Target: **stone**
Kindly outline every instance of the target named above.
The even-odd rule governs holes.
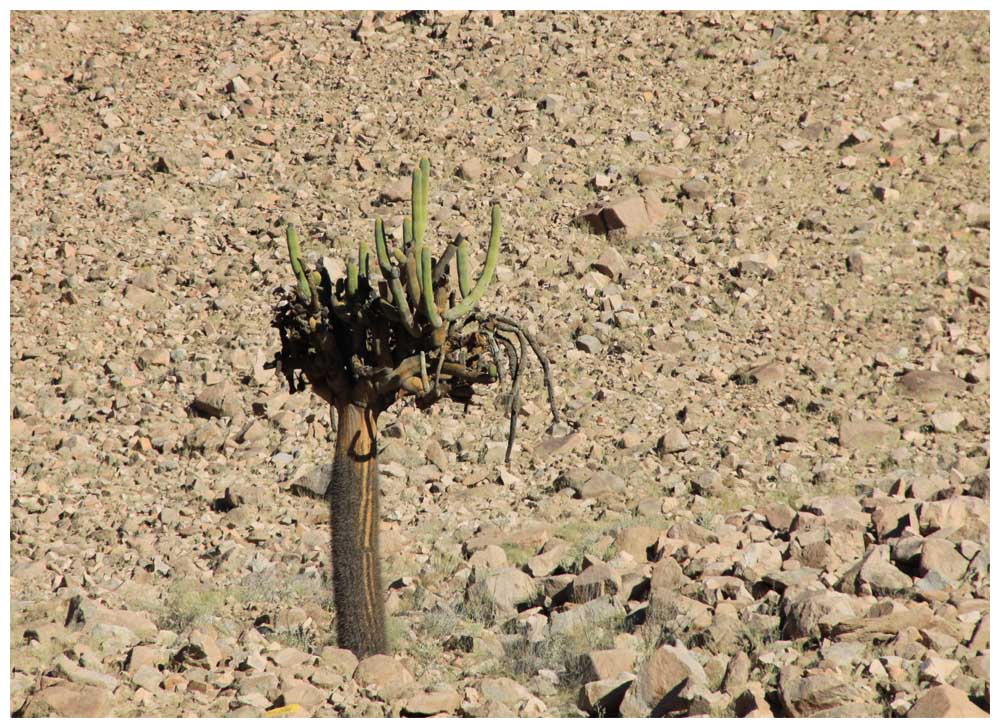
[[[638,172],[636,178],[638,183],[643,186],[652,187],[680,179],[684,173],[678,167],[666,165],[655,165],[645,167]]]
[[[581,664],[582,679],[586,682],[598,681],[611,679],[622,673],[631,671],[638,656],[637,651],[630,649],[607,649],[591,651],[582,657]]]
[[[740,257],[737,263],[737,269],[741,276],[759,276],[771,278],[776,277],[778,270],[778,258],[772,253],[769,252],[765,253],[752,253]]]
[[[766,505],[762,508],[762,513],[771,529],[778,531],[787,531],[790,527],[796,515],[794,510],[787,504],[778,502]]]
[[[606,235],[610,238],[622,238],[629,239],[637,237],[661,220],[665,215],[662,205],[651,197],[646,199],[638,194],[593,207],[581,213],[580,220],[588,225],[592,233]]]
[[[941,145],[945,145],[950,143],[958,138],[958,131],[948,128],[940,127],[935,130],[934,140],[935,144]]]
[[[403,714],[410,716],[428,716],[440,714],[455,713],[461,705],[461,696],[453,689],[445,687],[436,689],[432,691],[422,691],[410,697],[403,708]]]
[[[485,698],[516,708],[521,702],[529,700],[533,697],[529,691],[517,682],[507,677],[485,678],[480,685],[480,691]]]
[[[142,666],[133,673],[132,680],[133,684],[152,692],[159,690],[163,677],[162,673],[156,668],[148,664]]]
[[[597,337],[587,334],[577,337],[576,342],[576,348],[589,354],[594,354],[598,353],[603,349],[603,345]]]
[[[596,262],[592,264],[592,267],[613,280],[618,280],[627,269],[627,264],[619,251],[613,247],[606,247]]]
[[[964,215],[966,224],[971,227],[986,229],[990,229],[990,208],[988,204],[974,203],[966,203],[959,206],[959,211]]]
[[[627,691],[621,703],[621,715],[626,718],[647,717],[662,717],[672,711],[685,709],[689,702],[679,695],[686,685],[707,686],[708,679],[703,669],[691,652],[679,643],[673,646],[664,645],[657,649],[638,671],[636,678]]]
[[[795,590],[791,595],[782,598],[781,607],[786,617],[782,634],[785,639],[798,639],[808,637],[818,637],[832,626],[855,617],[854,600],[846,594],[830,591],[820,587]]]
[[[358,666],[358,659],[352,652],[341,647],[326,646],[320,654],[319,657],[319,663],[328,667],[338,674],[348,678],[353,675]]]
[[[525,565],[530,575],[537,578],[547,576],[555,570],[570,553],[570,548],[566,543],[558,542],[550,546],[548,545],[540,553],[528,559]]]
[[[380,194],[380,198],[386,202],[392,203],[409,201],[412,190],[412,184],[410,179],[405,177],[401,177],[396,179],[383,188]]]
[[[113,705],[113,695],[105,688],[75,685],[70,683],[61,683],[43,689],[31,695],[22,710],[21,716],[27,718],[45,718],[56,717],[79,718],[91,718],[110,717]]]
[[[949,682],[956,671],[961,668],[961,664],[958,660],[944,658],[938,655],[930,655],[920,662],[918,676],[921,681],[944,684]]]
[[[67,616],[65,622],[66,626],[73,628],[85,627],[92,628],[102,623],[122,627],[133,633],[139,639],[154,640],[159,630],[156,625],[148,618],[144,612],[135,612],[107,608],[94,601],[78,596],[74,596],[70,600]]]
[[[947,411],[945,412],[938,412],[931,416],[931,422],[936,432],[943,433],[955,433],[964,420],[964,416],[959,412],[955,411]]]
[[[607,717],[615,717],[620,715],[620,706],[625,694],[635,678],[634,674],[627,672],[623,672],[614,677],[585,683],[581,688],[577,701],[577,707],[589,714]]]
[[[493,544],[488,544],[484,548],[477,551],[470,556],[467,563],[473,567],[484,567],[488,569],[498,569],[510,566],[509,565],[506,553],[499,545]]]
[[[621,579],[618,573],[603,563],[594,563],[589,566],[574,579],[572,587],[573,602],[584,603],[605,595],[613,596],[619,592],[622,586]]]
[[[636,561],[643,562],[649,560],[649,551],[659,540],[662,530],[651,526],[631,526],[621,530],[615,537],[615,543],[620,552],[629,553]]]
[[[861,560],[849,569],[837,584],[837,588],[841,591],[858,594],[862,594],[866,585],[873,595],[893,595],[899,591],[913,588],[913,579],[890,563],[890,549],[887,544],[870,547]]]
[[[988,718],[989,714],[974,704],[964,692],[949,685],[938,685],[929,689],[920,696],[906,714],[907,718]]]
[[[984,499],[972,496],[956,496],[949,498],[921,504],[919,515],[921,531],[927,533],[950,528],[958,529],[969,527],[988,529],[989,519],[989,511],[987,503]]]
[[[533,578],[519,569],[511,567],[500,570],[487,576],[470,587],[470,594],[483,599],[503,614],[511,614],[517,611],[515,606],[530,601],[537,595],[538,589]]]
[[[948,394],[965,392],[966,385],[962,380],[953,375],[941,372],[925,370],[915,370],[906,373],[897,380],[901,389],[910,396],[923,401],[931,401],[939,399]]]
[[[238,396],[235,392],[231,391],[227,384],[223,382],[205,387],[191,405],[196,411],[210,418],[232,417],[241,411],[242,407]]]
[[[928,572],[936,571],[947,579],[956,582],[962,579],[968,568],[968,560],[956,549],[955,544],[948,540],[939,538],[929,538],[924,540],[921,550],[919,565],[919,574],[924,577]]]
[[[483,166],[481,161],[477,158],[470,158],[463,161],[458,168],[458,176],[465,180],[470,181],[479,179],[483,173]]]
[[[388,700],[395,700],[403,697],[413,691],[414,679],[412,675],[402,664],[392,657],[385,655],[376,654],[365,658],[359,662],[352,678],[358,685],[372,687],[378,695]]]
[[[620,476],[609,471],[598,471],[593,473],[583,482],[574,488],[579,499],[596,499],[623,492],[625,488],[625,481]]]
[[[728,663],[722,685],[722,689],[730,695],[735,696],[739,695],[747,685],[752,667],[749,656],[744,651],[738,651],[730,659]]]
[[[861,453],[866,453],[876,450],[887,449],[900,440],[900,433],[898,428],[884,423],[872,421],[843,421],[840,426],[838,440],[841,447]]]
[[[782,668],[779,679],[779,694],[783,705],[792,717],[872,717],[881,716],[881,707],[878,702],[878,697],[873,686],[862,680],[857,680],[851,673],[818,668],[802,672],[800,668],[793,665]]]
[[[690,443],[683,431],[675,427],[670,427],[659,438],[656,445],[656,452],[662,456],[670,454],[674,454],[685,451],[690,448]]]
[[[745,690],[737,696],[733,702],[733,708],[736,715],[741,718],[774,718],[773,713],[766,699],[763,685],[757,682],[749,684]]]
[[[876,507],[872,512],[872,521],[878,542],[883,543],[887,538],[901,536],[904,531],[908,529],[911,533],[917,531],[919,527],[918,519],[912,502],[894,502]],[[893,560],[898,560],[895,555]]]

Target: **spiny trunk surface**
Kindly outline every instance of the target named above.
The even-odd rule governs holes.
[[[379,494],[377,477],[376,414],[374,410],[349,403],[337,406],[337,436],[333,475],[330,491],[333,567],[338,644],[361,657],[386,651],[384,604],[381,583],[378,539],[379,525]]]

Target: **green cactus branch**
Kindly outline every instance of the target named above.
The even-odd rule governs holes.
[[[431,255],[429,249],[425,248],[422,251],[422,285],[424,312],[428,321],[434,329],[439,329],[443,327],[443,322],[437,308],[432,280],[432,272]]]
[[[498,205],[494,205],[491,214],[491,232],[487,254],[482,275],[467,296],[458,304],[444,313],[443,318],[448,321],[454,321],[470,313],[487,289],[493,277],[498,260],[501,230],[500,221],[500,209]]]
[[[292,268],[298,282],[300,292],[305,300],[312,300],[311,289],[306,275],[301,262],[301,254],[298,236],[293,225],[289,224],[286,229],[286,240]]]

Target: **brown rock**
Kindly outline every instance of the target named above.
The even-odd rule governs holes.
[[[773,714],[764,694],[764,686],[757,682],[748,685],[746,689],[734,700],[733,707],[737,717],[746,718],[774,718]]]
[[[663,530],[648,526],[632,526],[624,529],[616,535],[615,542],[620,551],[630,553],[638,562],[647,561],[650,549],[656,544]]]
[[[620,706],[625,694],[635,678],[635,674],[624,672],[614,677],[586,683],[582,686],[577,702],[579,708],[591,715],[598,715],[606,717],[617,717],[620,713]]]
[[[192,406],[197,411],[208,417],[234,417],[241,409],[241,404],[238,396],[235,392],[231,391],[226,383],[220,383],[206,387],[195,399]]]
[[[394,658],[387,655],[372,655],[360,661],[354,673],[353,678],[358,685],[373,687],[380,696],[388,700],[394,700],[402,697],[413,691],[414,679],[410,672]]]
[[[328,693],[303,680],[285,680],[281,694],[277,701],[286,706],[297,704],[310,708],[320,705],[326,701]]]
[[[805,637],[819,637],[823,631],[844,621],[855,617],[854,600],[848,595],[827,590],[821,586],[805,589],[797,589],[789,596],[784,597],[782,601],[782,609],[786,616],[783,635],[786,639],[797,639]]]
[[[890,602],[885,606],[878,604],[873,607],[865,617],[853,619],[845,619],[827,629],[823,629],[824,636],[841,637],[858,640],[888,639],[896,636],[902,631],[908,629],[921,629],[929,625],[933,619],[933,611],[925,604],[915,604],[908,609],[894,609]]]
[[[840,424],[839,437],[839,443],[841,447],[863,453],[881,449],[887,449],[899,441],[900,435],[898,428],[888,424],[872,421],[845,421]]]
[[[921,530],[926,533],[949,528],[959,529],[965,527],[988,529],[989,517],[989,507],[984,499],[971,496],[956,496],[951,498],[921,504],[919,515]]]
[[[133,612],[126,610],[109,609],[91,600],[77,596],[71,598],[65,624],[69,627],[76,627],[83,626],[91,628],[99,624],[106,624],[124,627],[132,632],[140,639],[153,640],[159,631],[155,623],[150,620],[144,612]]]
[[[112,694],[106,689],[98,687],[76,685],[68,683],[61,683],[43,689],[30,696],[21,713],[22,717],[30,718],[51,717],[93,718],[110,716],[113,704]]]
[[[744,651],[738,651],[731,657],[727,666],[722,685],[722,689],[727,693],[734,696],[739,695],[745,688],[749,679],[751,667],[752,667],[749,656]]]
[[[671,427],[666,430],[657,442],[656,450],[661,456],[686,451],[690,446],[689,441],[685,434],[678,428]]]
[[[990,229],[990,208],[988,204],[972,203],[965,203],[959,207],[960,212],[964,215],[968,226],[986,229]]]
[[[613,247],[606,247],[602,252],[600,258],[591,266],[595,269],[614,280],[617,280],[627,269],[627,264],[619,251]]]
[[[404,714],[411,716],[427,716],[450,713],[454,713],[461,706],[461,696],[452,688],[440,688],[433,691],[422,691],[410,697],[403,710]]]
[[[924,541],[922,546],[919,566],[921,577],[932,571],[936,571],[949,580],[958,581],[964,576],[968,567],[968,561],[959,552],[951,541],[939,538],[929,538]]]
[[[778,262],[778,258],[772,253],[754,253],[745,255],[740,258],[736,264],[741,276],[764,276],[770,278],[777,276]]]
[[[561,564],[563,560],[570,552],[569,546],[566,543],[558,542],[551,545],[546,545],[542,552],[531,558],[526,563],[526,567],[530,575],[534,577],[539,577],[548,576]]]
[[[638,194],[588,209],[581,214],[581,220],[586,223],[594,234],[604,234],[611,238],[634,238],[641,234],[664,217],[665,213],[661,204],[652,198],[644,198]]]
[[[497,678],[488,678],[483,680],[480,686],[480,691],[485,698],[513,707],[517,707],[521,703],[533,697],[530,691],[510,678],[501,677]]]
[[[912,588],[913,579],[890,563],[890,550],[888,545],[872,546],[857,564],[847,571],[838,583],[837,588],[841,591],[862,594],[866,585],[874,595],[892,595],[899,591]]]
[[[664,556],[654,564],[651,577],[650,587],[652,592],[666,592],[677,591],[681,586],[689,581],[679,564],[672,557]]]
[[[938,399],[945,395],[952,393],[962,393],[966,388],[965,382],[951,374],[934,371],[915,370],[907,373],[898,379],[898,384],[906,393],[915,398],[924,401],[930,401]]]
[[[637,658],[636,650],[626,649],[607,649],[589,652],[582,659],[582,679],[587,682],[605,680],[615,677],[620,673],[631,671]]]
[[[502,613],[509,614],[516,612],[516,605],[529,601],[534,598],[538,590],[533,578],[519,569],[511,567],[488,575],[480,582],[473,584],[470,588],[470,592],[484,599]]]
[[[400,202],[409,201],[412,189],[412,184],[410,178],[398,178],[385,187],[381,193],[381,199],[387,202]]]
[[[637,180],[640,185],[651,187],[663,184],[672,181],[680,179],[684,173],[680,169],[674,166],[664,165],[654,165],[645,167],[637,173]]]
[[[468,181],[479,179],[482,175],[483,171],[483,166],[481,161],[477,158],[471,158],[462,162],[458,169],[458,176]]]
[[[625,481],[617,474],[607,471],[597,471],[575,488],[577,497],[583,499],[596,499],[622,492],[625,487]]]
[[[849,673],[823,669],[812,669],[803,673],[797,666],[788,666],[781,671],[779,682],[779,692],[782,702],[792,717],[871,717],[880,716],[882,710],[873,686],[862,680],[858,680]]]
[[[938,685],[927,690],[914,704],[906,714],[907,718],[988,718],[989,714],[974,704],[964,692],[949,685]]]
[[[791,525],[795,517],[795,511],[788,505],[781,502],[769,504],[764,507],[762,512],[768,524],[773,530],[780,531],[787,531]]]
[[[584,603],[605,595],[616,595],[621,589],[621,578],[618,573],[603,563],[594,563],[589,566],[575,578],[572,586],[573,602]]]
[[[621,716],[626,717],[661,717],[671,711],[684,709],[688,702],[678,694],[687,685],[707,686],[708,679],[702,667],[686,648],[678,644],[661,646],[640,669],[635,680],[629,688],[621,704]]]

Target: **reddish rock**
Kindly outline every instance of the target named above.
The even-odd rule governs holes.
[[[665,217],[665,210],[662,204],[653,198],[634,195],[596,206],[581,213],[581,219],[588,224],[592,233],[606,235],[610,238],[635,238]]]
[[[949,685],[939,685],[929,689],[918,699],[906,714],[907,718],[988,718],[989,714],[974,704],[964,692]]]

